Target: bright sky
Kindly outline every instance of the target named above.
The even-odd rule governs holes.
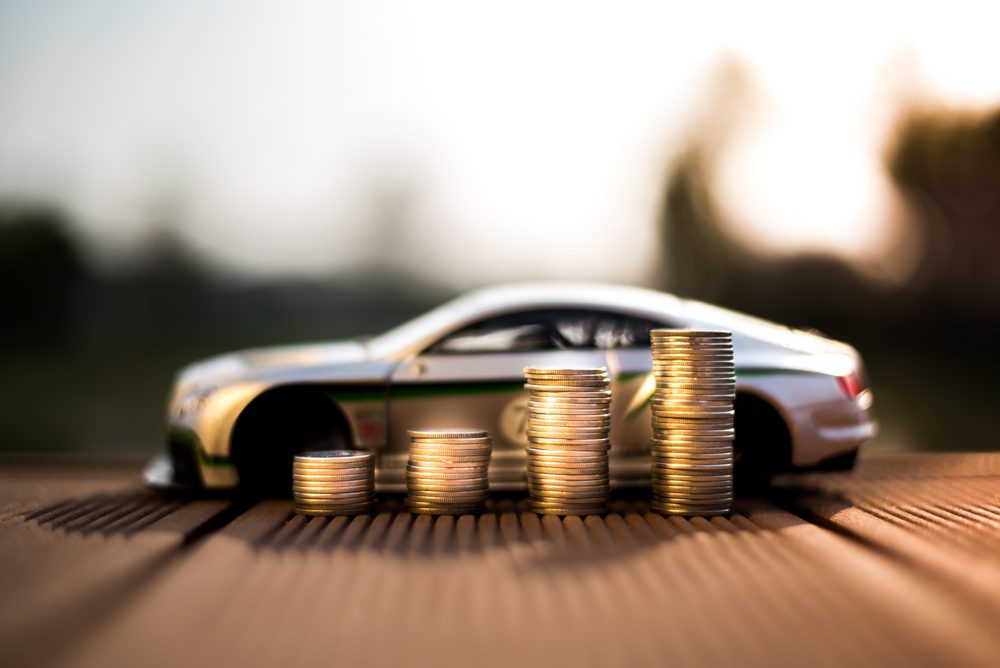
[[[715,185],[740,237],[772,250],[828,249],[870,263],[893,247],[893,199],[879,161],[900,98],[918,93],[951,104],[987,105],[1000,101],[998,12],[986,3],[951,2],[932,11],[910,2],[869,2],[814,8],[811,3],[737,2],[505,2],[501,3],[301,0],[289,3],[204,0],[191,4],[128,0],[0,2],[0,192],[55,197],[76,214],[95,249],[112,257],[143,241],[159,201],[178,197],[185,240],[213,260],[245,272],[309,272],[356,266],[386,254],[376,225],[385,195],[404,194],[396,252],[408,266],[432,267],[441,278],[460,284],[529,277],[641,280],[655,258],[653,222],[668,166],[704,106],[713,75],[727,57],[743,61],[754,86],[752,108],[721,157]]]

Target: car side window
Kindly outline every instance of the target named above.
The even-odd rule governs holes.
[[[558,342],[565,342],[564,347],[591,349],[614,349],[648,347],[650,343],[649,330],[662,326],[643,319],[620,314],[596,312],[577,311],[560,313],[554,317],[553,323]]]
[[[489,319],[462,329],[444,338],[429,348],[427,352],[434,354],[463,354],[513,352],[524,352],[555,349],[555,345],[551,333],[549,318],[541,314],[518,314]]]
[[[621,315],[609,315],[600,317],[597,321],[594,328],[594,346],[601,349],[648,348],[650,344],[650,330],[662,326],[643,319]]]
[[[448,335],[426,350],[431,354],[459,354],[519,352],[560,349],[612,349],[648,347],[650,343],[649,330],[663,325],[627,315],[593,311],[568,309],[564,310],[546,310],[507,315],[485,320]]]

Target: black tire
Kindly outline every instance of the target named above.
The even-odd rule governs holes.
[[[315,388],[289,387],[268,391],[251,402],[237,420],[232,437],[232,458],[240,478],[240,491],[254,496],[287,497],[291,495],[292,462],[295,454],[310,450],[351,448],[351,443],[346,421],[338,409],[322,392]]]
[[[734,443],[734,485],[737,491],[742,493],[763,491],[768,487],[771,477],[791,468],[791,438],[789,430],[783,418],[773,406],[759,397],[740,393],[735,399],[735,419],[736,435]]]

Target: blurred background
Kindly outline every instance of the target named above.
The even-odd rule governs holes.
[[[7,452],[153,452],[161,446],[162,411],[174,370],[195,358],[242,347],[373,334],[467,289],[500,281],[534,279],[608,280],[663,289],[796,326],[812,327],[856,345],[867,359],[883,432],[869,449],[993,449],[1000,310],[1000,42],[994,35],[1000,12],[986,3],[949,2],[946,15],[901,1],[817,8],[788,3],[496,3],[370,1],[148,3],[117,0],[0,2],[0,450]]]

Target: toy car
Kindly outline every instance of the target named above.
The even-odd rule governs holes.
[[[615,285],[546,283],[499,286],[472,292],[371,339],[260,349],[229,354],[190,365],[177,375],[167,414],[169,453],[152,460],[145,473],[147,485],[160,488],[243,488],[270,493],[288,493],[293,455],[306,449],[359,448],[377,453],[377,489],[404,492],[409,428],[487,427],[493,437],[490,489],[515,491],[525,489],[526,401],[522,369],[527,366],[608,367],[613,390],[610,465],[613,487],[648,485],[650,428],[649,403],[653,390],[649,330],[656,327],[732,330],[737,381],[735,454],[737,487],[760,482],[780,471],[812,467],[849,468],[860,445],[874,434],[875,424],[868,414],[872,400],[859,354],[850,345],[713,306],[645,289]]]

